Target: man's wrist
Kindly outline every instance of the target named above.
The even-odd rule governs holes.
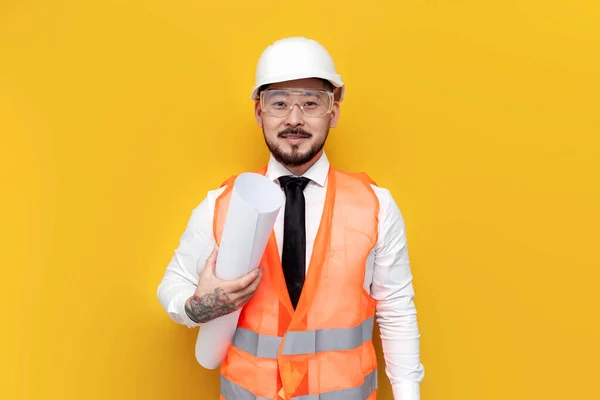
[[[198,304],[201,298],[194,294],[187,299],[185,303],[184,309],[186,314],[193,322],[197,324],[201,323],[202,322],[198,320],[198,316],[194,315],[192,302],[194,302]]]

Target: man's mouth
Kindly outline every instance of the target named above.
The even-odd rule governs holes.
[[[282,132],[278,135],[280,138],[287,139],[295,140],[306,139],[312,137],[312,135],[302,129],[287,129]]]
[[[279,136],[286,139],[299,139],[310,138],[310,135],[298,134],[286,134]]]

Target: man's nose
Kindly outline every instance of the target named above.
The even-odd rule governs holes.
[[[298,104],[294,104],[294,105],[285,120],[286,125],[293,126],[299,126],[304,124],[303,117],[303,113]]]

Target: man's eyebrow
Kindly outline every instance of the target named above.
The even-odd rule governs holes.
[[[304,89],[304,94],[309,95],[317,96],[318,94],[319,89],[306,89],[305,91]]]

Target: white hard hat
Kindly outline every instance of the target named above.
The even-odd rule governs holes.
[[[254,100],[258,98],[258,90],[263,85],[273,83],[306,78],[319,78],[327,80],[335,87],[341,87],[340,101],[343,100],[345,87],[340,75],[336,71],[335,66],[332,58],[326,49],[316,41],[302,37],[291,37],[276,41],[265,49],[259,58],[256,70],[255,83],[250,97]]]

